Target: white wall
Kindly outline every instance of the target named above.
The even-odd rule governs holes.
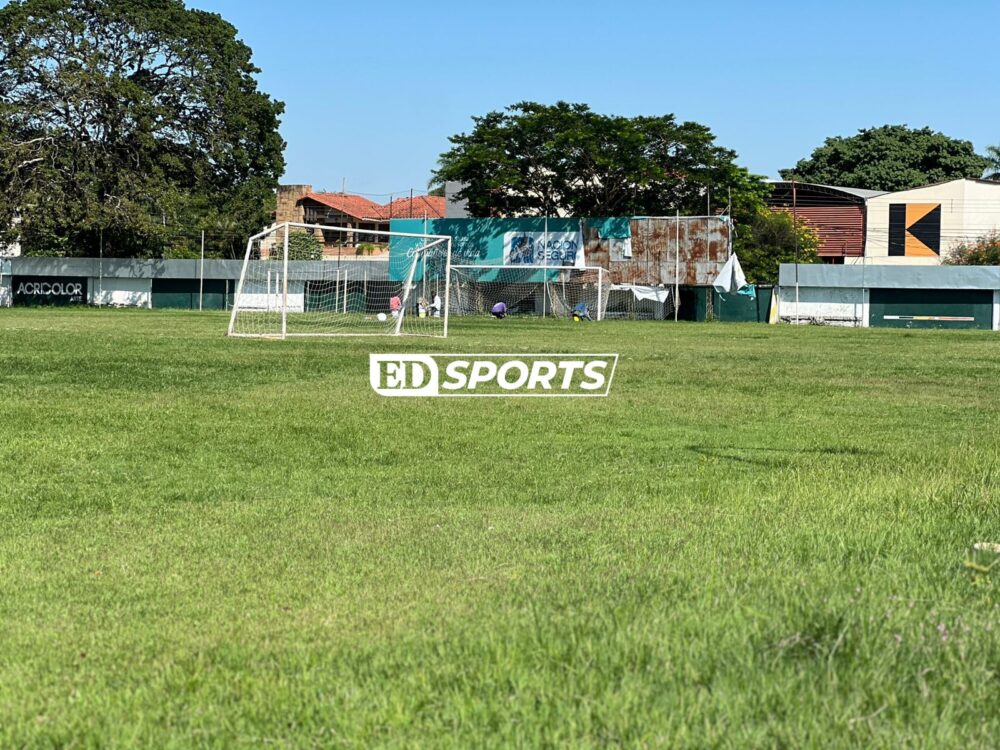
[[[115,278],[92,278],[88,279],[89,300],[90,304],[105,306],[134,307],[151,307],[151,279]]]
[[[860,326],[865,324],[866,316],[864,295],[860,288],[809,287],[800,287],[798,291],[798,308],[796,308],[796,290],[794,286],[782,286],[779,295],[779,317],[784,322],[799,320],[803,322],[821,322],[833,325]]]
[[[270,280],[245,280],[239,300],[240,308],[246,310],[277,311],[281,310],[283,291],[279,285],[279,279],[275,277]],[[288,280],[288,312],[305,312],[305,281]]]

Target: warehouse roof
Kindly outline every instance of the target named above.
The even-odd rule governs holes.
[[[822,192],[837,193],[852,196],[864,200],[886,194],[886,191],[873,190],[849,187],[811,183],[795,182],[795,187],[806,191],[815,192]],[[780,188],[790,190],[793,184],[792,181],[784,180],[770,180],[769,183],[773,188]]]

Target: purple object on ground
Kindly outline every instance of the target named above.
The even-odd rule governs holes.
[[[491,309],[491,314],[498,318],[502,318],[506,316],[507,310],[507,305],[503,302],[497,302]]]

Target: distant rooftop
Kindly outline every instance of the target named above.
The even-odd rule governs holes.
[[[379,204],[363,196],[347,193],[323,193],[309,192],[301,197],[298,201],[311,200],[358,219],[377,221],[404,218],[443,218],[445,210],[445,198],[441,196],[432,196],[428,195],[400,198],[386,204]]]
[[[849,195],[866,200],[885,194],[889,191],[882,191],[848,187],[810,183],[796,182],[796,187],[817,189]],[[770,185],[791,188],[792,181],[788,180],[767,180]]]

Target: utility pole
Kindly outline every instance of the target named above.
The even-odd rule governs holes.
[[[205,250],[205,230],[201,230],[201,253],[200,257],[199,286],[199,311],[203,311],[203,298],[204,276]]]
[[[795,282],[796,296],[795,319],[796,324],[800,323],[799,308],[799,246],[797,216],[797,188],[795,180],[793,176],[792,183],[793,211],[793,237],[795,256]]]

